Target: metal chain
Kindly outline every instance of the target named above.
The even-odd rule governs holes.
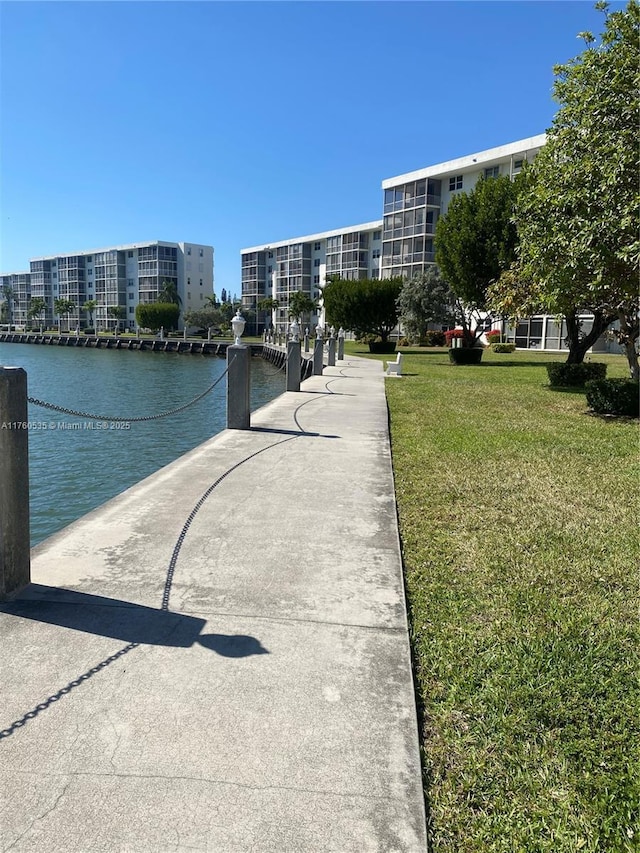
[[[27,397],[28,402],[33,404],[65,414],[90,420],[117,422],[125,422],[127,423],[149,421],[166,417],[183,411],[200,400],[213,390],[218,383],[223,379],[228,372],[229,365],[222,374],[207,389],[187,403],[183,405],[167,411],[158,414],[128,418],[116,416],[112,417],[102,415],[98,415],[74,410],[36,399],[31,397]]]

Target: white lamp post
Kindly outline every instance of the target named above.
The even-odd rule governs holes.
[[[296,318],[293,318],[289,329],[290,340],[294,342],[299,342],[300,327]]]
[[[240,309],[237,309],[236,313],[231,322],[233,333],[235,337],[235,346],[242,346],[241,338],[245,327],[246,321],[241,314]]]

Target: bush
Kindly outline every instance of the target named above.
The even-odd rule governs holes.
[[[424,336],[420,341],[420,345],[430,347],[445,346],[446,342],[445,333],[441,331],[427,331]]]
[[[551,387],[584,387],[585,383],[590,380],[601,380],[605,378],[607,366],[603,363],[588,363],[570,364],[563,362],[549,362],[546,367]]]
[[[595,413],[621,416],[638,417],[640,409],[640,384],[636,381],[629,379],[599,379],[586,381],[585,388],[587,404]]]
[[[411,343],[408,338],[404,337],[401,337],[398,342],[398,346],[403,347],[407,347],[411,345]]]
[[[459,339],[463,338],[464,333],[464,329],[452,329],[444,332],[445,340],[447,346],[451,347],[453,339]]]
[[[453,348],[449,349],[449,358],[452,363],[457,364],[480,364],[484,349],[480,347],[461,347],[459,348]]]
[[[496,353],[511,353],[515,351],[516,347],[514,343],[491,343],[491,350]]]
[[[486,332],[485,336],[488,342],[491,344],[499,343],[501,340],[501,331],[497,329],[493,329]]]

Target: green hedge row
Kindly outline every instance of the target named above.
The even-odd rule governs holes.
[[[606,375],[607,365],[603,363],[590,363],[570,364],[563,362],[549,362],[546,367],[551,387],[583,387],[587,381],[604,379]]]
[[[640,384],[636,381],[629,379],[602,379],[588,381],[585,386],[587,403],[595,413],[621,416],[638,417],[640,410]]]

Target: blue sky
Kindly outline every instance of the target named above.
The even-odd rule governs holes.
[[[557,108],[552,99],[553,65],[579,54],[585,46],[576,36],[581,30],[603,31],[603,17],[590,2],[471,2],[358,2],[1,2],[1,90],[2,118],[0,272],[27,270],[29,257],[155,239],[212,244],[215,248],[215,289],[240,294],[240,249],[247,247],[382,218],[382,179],[546,131]]]

